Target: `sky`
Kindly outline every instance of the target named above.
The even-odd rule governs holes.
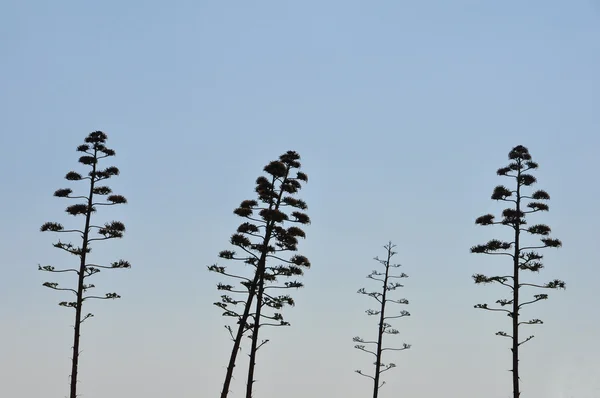
[[[537,188],[550,192],[550,211],[531,218],[549,225],[565,247],[545,250],[545,269],[530,281],[565,280],[568,288],[522,311],[525,318],[541,318],[545,325],[528,327],[536,337],[521,348],[522,398],[596,398],[600,396],[600,357],[597,282],[600,277],[595,202],[599,196],[597,155],[600,148],[600,5],[597,0],[467,1],[223,1],[3,1],[0,6],[0,178],[4,187],[0,200],[0,396],[20,398],[61,397],[68,394],[74,312],[55,305],[70,296],[41,287],[49,279],[68,285],[74,280],[37,271],[38,264],[71,267],[77,261],[52,247],[56,234],[38,232],[42,222],[57,221],[76,228],[79,221],[63,212],[66,202],[51,195],[58,188],[78,186],[62,179],[68,170],[81,170],[75,149],[91,131],[103,130],[117,155],[111,161],[122,173],[109,181],[113,191],[128,197],[128,205],[98,210],[96,221],[121,220],[128,226],[124,239],[95,245],[92,260],[103,264],[124,257],[133,268],[101,273],[94,282],[99,292],[119,292],[120,300],[91,303],[85,308],[96,315],[83,325],[79,391],[84,398],[216,397],[221,389],[231,345],[220,310],[212,304],[219,300],[218,275],[208,272],[241,220],[231,212],[242,200],[254,198],[254,183],[264,165],[289,149],[297,151],[310,181],[300,192],[312,221],[298,250],[313,263],[303,279],[305,287],[292,293],[297,305],[283,312],[291,327],[264,330],[270,342],[258,351],[256,398],[369,397],[372,384],[353,370],[372,371],[370,356],[353,348],[352,337],[375,335],[377,321],[363,312],[374,304],[356,292],[360,287],[378,288],[366,278],[390,239],[397,246],[395,259],[409,276],[395,297],[408,299],[411,316],[393,323],[401,335],[388,338],[389,345],[412,344],[412,349],[387,356],[398,367],[386,373],[380,397],[506,398],[512,396],[510,342],[493,333],[510,328],[510,320],[499,314],[474,309],[473,305],[505,297],[502,287],[476,286],[470,276],[475,273],[502,273],[511,267],[505,260],[469,253],[469,247],[506,234],[501,227],[476,227],[475,218],[490,211],[498,215],[504,206],[489,199],[494,186],[508,182],[495,174],[514,145],[525,145],[539,164]],[[234,374],[231,398],[245,396],[246,347]]]

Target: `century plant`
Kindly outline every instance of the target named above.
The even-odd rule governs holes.
[[[385,347],[383,340],[385,335],[395,335],[400,334],[398,330],[393,328],[387,320],[411,316],[408,311],[402,310],[394,315],[387,315],[387,303],[405,305],[409,304],[408,300],[404,298],[400,299],[391,299],[388,294],[398,288],[403,286],[401,283],[391,280],[407,278],[409,276],[403,272],[396,275],[392,274],[392,269],[400,267],[402,265],[390,263],[392,258],[397,253],[393,250],[395,246],[390,242],[383,247],[386,249],[387,255],[386,259],[374,258],[383,267],[383,271],[374,270],[366,277],[381,283],[380,291],[368,291],[364,288],[359,289],[358,293],[368,296],[374,299],[378,302],[378,309],[369,309],[365,311],[369,316],[378,316],[379,320],[378,324],[377,339],[368,341],[360,337],[354,337],[353,340],[356,343],[355,348],[373,355],[376,358],[374,364],[375,368],[374,375],[365,374],[360,369],[354,372],[373,380],[373,398],[378,398],[379,389],[386,383],[380,381],[381,374],[395,367],[395,363],[382,363],[382,355],[384,351],[401,351],[411,348],[409,344],[404,343],[401,348]],[[367,344],[375,348],[366,348]]]
[[[83,202],[68,206],[65,211],[71,216],[83,216],[81,228],[65,229],[62,224],[55,222],[45,222],[41,228],[42,232],[48,231],[62,233],[77,234],[80,240],[80,245],[67,242],[58,241],[53,246],[77,257],[78,267],[56,268],[50,265],[38,266],[39,270],[52,273],[72,273],[77,275],[77,284],[75,288],[60,287],[57,282],[46,282],[42,285],[55,290],[71,292],[75,297],[73,301],[60,301],[59,306],[75,309],[74,333],[73,340],[72,367],[70,379],[70,398],[77,398],[77,383],[80,348],[80,332],[82,323],[94,315],[92,313],[82,314],[84,301],[96,299],[104,300],[121,298],[118,294],[113,292],[98,296],[85,294],[95,285],[87,282],[89,278],[105,269],[113,269],[130,268],[130,263],[124,260],[119,260],[107,265],[92,264],[87,261],[92,249],[91,242],[124,237],[125,225],[119,221],[111,221],[101,225],[92,224],[92,217],[98,206],[109,206],[128,203],[123,195],[115,195],[109,187],[99,184],[104,181],[119,174],[119,169],[113,165],[100,170],[99,165],[99,160],[116,155],[115,151],[106,147],[107,135],[99,130],[89,134],[85,139],[85,144],[77,146],[77,151],[83,153],[78,162],[91,169],[85,176],[72,170],[66,174],[65,179],[69,181],[84,181],[87,185],[87,194],[74,194],[71,188],[65,188],[59,189],[54,192],[55,197],[79,200]]]
[[[261,326],[289,326],[279,311],[286,305],[294,305],[294,300],[288,295],[276,295],[268,293],[272,289],[286,289],[303,287],[302,283],[294,280],[278,284],[278,277],[293,277],[303,275],[303,268],[310,268],[310,261],[304,256],[295,254],[285,259],[285,252],[297,252],[298,238],[305,238],[305,232],[296,225],[306,225],[310,223],[309,216],[303,212],[308,208],[304,201],[293,196],[301,189],[301,182],[307,183],[308,179],[307,175],[300,171],[300,157],[295,151],[288,151],[264,167],[266,174],[257,178],[255,191],[259,200],[245,200],[234,210],[235,214],[245,219],[230,239],[230,243],[239,250],[239,254],[233,250],[224,250],[219,253],[219,257],[226,260],[240,261],[250,266],[250,274],[246,276],[228,270],[225,266],[216,265],[208,266],[209,270],[237,280],[241,286],[237,288],[230,284],[218,283],[217,289],[224,292],[220,302],[214,303],[225,311],[222,315],[233,317],[237,322],[237,331],[234,332],[230,325],[226,327],[234,341],[220,398],[228,396],[238,352],[245,334],[251,337],[250,360],[247,378],[246,398],[251,398],[254,381],[254,372],[257,351],[267,340],[259,342],[259,330]],[[273,309],[268,313],[262,312],[266,308]],[[291,210],[288,215],[286,208]],[[238,305],[243,308],[238,310]]]
[[[545,203],[551,198],[545,190],[537,190],[531,193],[524,192],[536,182],[536,178],[529,172],[538,168],[538,164],[534,162],[527,148],[520,145],[513,148],[509,153],[510,164],[497,170],[497,175],[511,178],[514,185],[511,189],[499,184],[494,190],[490,199],[511,203],[502,213],[502,220],[496,221],[494,215],[486,214],[476,219],[476,225],[501,225],[510,228],[511,240],[505,241],[494,239],[482,245],[475,246],[470,249],[471,253],[479,253],[506,256],[510,258],[513,272],[494,276],[475,274],[473,278],[476,284],[498,283],[511,291],[511,297],[497,300],[498,307],[490,307],[486,304],[476,304],[475,308],[506,313],[512,320],[512,335],[501,330],[495,334],[512,340],[512,370],[513,398],[520,398],[519,375],[519,347],[534,337],[533,334],[520,341],[519,326],[524,325],[535,325],[544,323],[538,318],[524,321],[520,320],[520,311],[523,307],[539,301],[549,299],[546,293],[535,294],[524,301],[521,297],[521,288],[526,287],[541,289],[565,289],[565,282],[557,279],[541,284],[523,282],[521,272],[527,271],[537,273],[543,268],[542,260],[544,256],[536,250],[547,248],[560,248],[562,244],[560,240],[549,237],[552,228],[544,224],[527,225],[526,217],[533,213],[548,211],[550,207]],[[528,235],[540,237],[541,244],[529,245],[523,243],[523,238]]]

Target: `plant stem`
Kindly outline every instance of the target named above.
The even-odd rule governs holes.
[[[520,185],[521,168],[519,167],[517,174],[516,205],[517,219],[515,223],[515,240],[513,272],[514,279],[513,300],[513,345],[512,349],[513,363],[513,398],[519,398],[520,394],[519,387],[519,317],[519,258],[520,248],[519,244],[521,220],[520,212],[521,198],[520,191],[521,183]],[[517,159],[517,163],[520,165],[521,161]]]
[[[256,362],[256,355],[258,343],[258,336],[260,325],[261,308],[263,303],[264,283],[264,272],[259,278],[257,299],[256,306],[255,321],[252,334],[252,340],[250,352],[250,361],[248,373],[247,385],[246,394],[246,398],[252,398],[252,394],[254,379],[254,373]]]
[[[387,260],[385,264],[385,275],[383,285],[383,289],[379,325],[376,358],[374,381],[373,398],[378,398],[381,362],[382,354],[382,346],[384,330],[385,315],[385,311],[387,287],[389,276],[389,268],[392,252],[391,241],[387,247],[388,251]]]
[[[90,189],[88,199],[88,204],[85,223],[85,227],[83,231],[82,244],[82,252],[80,256],[81,261],[78,276],[78,282],[76,306],[75,308],[76,312],[74,330],[74,339],[73,348],[72,367],[70,385],[70,398],[77,398],[77,383],[80,337],[81,319],[83,299],[84,282],[86,266],[86,257],[88,249],[89,230],[92,210],[93,198],[93,193],[95,182],[96,167],[98,163],[94,162],[92,166],[92,172],[90,176]],[[94,158],[97,162],[97,148],[94,148]]]

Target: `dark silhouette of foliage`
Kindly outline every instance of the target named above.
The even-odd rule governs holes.
[[[511,228],[512,241],[491,240],[485,244],[475,246],[470,249],[471,253],[508,256],[512,260],[513,270],[511,275],[488,276],[476,273],[473,277],[476,284],[496,283],[504,286],[512,291],[512,298],[496,300],[499,307],[490,307],[486,304],[477,304],[474,308],[505,313],[512,319],[512,335],[500,330],[496,335],[512,339],[512,348],[513,398],[519,398],[520,394],[519,379],[519,347],[534,337],[532,334],[521,342],[519,338],[519,326],[524,325],[534,325],[543,323],[539,318],[520,322],[519,311],[525,306],[548,298],[548,294],[536,294],[527,301],[521,301],[520,290],[525,286],[540,289],[565,289],[565,282],[557,279],[543,284],[525,283],[521,282],[521,271],[539,272],[543,267],[542,260],[543,256],[535,250],[551,247],[556,248],[561,247],[562,241],[548,237],[551,231],[550,226],[538,224],[527,227],[526,216],[533,213],[550,210],[545,202],[551,198],[544,190],[538,190],[528,195],[524,193],[525,188],[536,183],[536,178],[527,172],[538,168],[538,164],[533,161],[528,149],[523,146],[516,146],[509,152],[509,165],[499,169],[496,174],[514,179],[515,187],[513,191],[501,184],[494,189],[491,199],[511,203],[502,213],[503,219],[497,222],[492,214],[483,215],[475,220],[478,225],[502,225]],[[538,246],[526,246],[521,241],[524,233],[541,237]]]
[[[411,348],[409,344],[404,343],[401,348],[384,347],[383,342],[384,335],[394,335],[399,334],[398,330],[393,328],[387,321],[391,319],[401,318],[410,315],[409,311],[403,310],[398,314],[394,315],[386,315],[387,304],[389,303],[405,305],[409,303],[405,298],[394,300],[388,297],[389,293],[404,285],[389,280],[394,279],[400,279],[409,277],[404,272],[393,276],[390,272],[392,268],[399,268],[401,264],[391,264],[391,258],[397,253],[393,251],[394,245],[390,242],[384,246],[387,252],[387,257],[385,261],[375,256],[375,260],[383,266],[384,272],[374,270],[366,277],[376,281],[381,282],[381,291],[369,292],[364,288],[359,289],[358,293],[368,296],[376,300],[379,304],[379,310],[370,309],[366,310],[367,315],[379,317],[377,340],[367,341],[358,336],[352,339],[356,343],[355,348],[368,353],[374,355],[376,359],[374,376],[363,373],[360,369],[355,372],[373,380],[373,398],[378,398],[379,389],[386,383],[379,380],[382,373],[397,366],[391,362],[386,364],[382,362],[382,355],[384,351],[401,351]],[[368,344],[374,349],[366,348]]]
[[[231,326],[226,326],[234,343],[226,373],[221,398],[227,398],[238,353],[244,333],[250,337],[251,343],[246,397],[251,398],[253,389],[257,350],[269,340],[264,340],[259,343],[259,329],[263,326],[288,326],[280,311],[285,305],[294,305],[294,300],[288,295],[272,295],[269,291],[303,287],[302,283],[295,280],[279,283],[279,277],[289,278],[303,275],[303,268],[310,268],[310,262],[305,256],[295,254],[285,259],[285,252],[297,252],[298,238],[305,238],[305,232],[294,224],[305,225],[311,223],[309,218],[303,211],[308,208],[304,201],[293,196],[301,189],[301,182],[308,182],[307,175],[299,171],[292,177],[292,170],[301,168],[300,157],[296,152],[289,151],[263,168],[267,175],[258,177],[255,190],[259,200],[244,200],[233,213],[245,219],[229,242],[240,250],[240,255],[232,250],[221,251],[218,256],[223,259],[240,261],[250,266],[253,274],[248,277],[231,272],[224,266],[212,265],[208,269],[239,281],[239,288],[229,284],[218,283],[217,289],[224,292],[220,301],[214,304],[224,310],[223,315],[235,318],[238,326],[235,334]],[[285,212],[286,207],[293,209],[289,214]],[[244,308],[240,311],[236,310],[238,305]],[[277,265],[270,265],[273,261]]]
[[[44,286],[55,290],[72,292],[75,297],[75,301],[62,301],[58,305],[75,309],[75,317],[72,367],[70,383],[70,398],[77,398],[77,382],[81,324],[94,315],[90,313],[82,317],[82,308],[85,301],[95,299],[104,300],[121,298],[117,293],[108,293],[98,296],[85,294],[91,289],[95,288],[94,284],[87,283],[88,278],[98,273],[103,269],[115,269],[130,268],[130,263],[124,260],[119,260],[107,265],[101,265],[88,263],[88,255],[91,251],[91,242],[100,241],[123,237],[125,230],[124,223],[117,221],[111,221],[101,225],[92,225],[91,220],[98,206],[109,206],[128,203],[126,198],[120,195],[115,195],[108,186],[97,185],[101,182],[119,174],[119,170],[113,166],[102,169],[98,168],[99,161],[104,158],[115,156],[115,151],[104,146],[108,136],[100,131],[96,131],[89,134],[85,140],[85,144],[78,146],[76,150],[84,154],[79,158],[79,162],[91,169],[86,177],[74,171],[67,173],[65,178],[70,181],[87,181],[89,188],[87,195],[74,195],[70,188],[58,189],[53,195],[57,197],[80,200],[84,202],[68,206],[65,211],[72,216],[84,216],[84,225],[82,229],[65,229],[62,224],[55,222],[48,222],[42,225],[41,230],[62,233],[77,233],[81,239],[81,246],[59,241],[52,246],[78,257],[79,267],[75,268],[59,269],[49,265],[39,266],[39,270],[54,273],[74,273],[79,277],[76,289],[60,287],[58,283],[45,281]]]

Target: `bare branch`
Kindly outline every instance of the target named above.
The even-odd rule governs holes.
[[[384,320],[389,319],[402,318],[400,317],[410,316],[410,313],[407,311],[400,311],[402,312],[398,315],[394,316],[387,316],[383,317]]]
[[[112,239],[121,238],[117,236],[105,236],[107,237],[96,238],[92,238],[88,239],[88,242],[97,241],[102,241]]]
[[[110,266],[106,266],[94,264],[86,264],[86,268],[94,268],[111,269],[126,268],[130,268],[131,266],[129,262],[122,260],[112,262]]]
[[[408,300],[404,299],[393,300],[391,299],[386,299],[386,302],[398,304],[409,304]]]
[[[52,266],[48,265],[43,267],[38,265],[38,270],[42,271],[58,273],[67,272],[74,272],[78,274],[79,272],[78,270],[74,269],[67,269],[57,270]]]
[[[525,286],[529,286],[539,288],[549,288],[543,285],[540,285],[528,283],[521,283],[520,282],[519,287]]]
[[[404,343],[402,348],[389,348],[391,347],[382,348],[381,351],[388,351],[386,350],[395,351],[401,351],[406,350],[411,348],[411,345],[409,344]]]
[[[89,313],[85,316],[84,316],[80,322],[81,323],[82,323],[86,320],[94,316],[92,313]]]
[[[519,322],[518,325],[526,324],[531,325],[544,324],[542,323],[544,322],[539,319],[531,319],[533,320]]]
[[[365,346],[363,345],[355,345],[354,348],[364,351],[371,354],[375,356],[377,356],[377,354],[375,352],[365,349]]]
[[[252,281],[248,278],[233,274],[226,273],[225,271],[225,267],[219,267],[215,265],[214,265],[206,267],[210,270],[229,277],[238,279],[243,280],[248,282]]]
[[[393,368],[397,366],[391,362],[390,364],[386,365],[384,369],[379,372],[380,374]],[[382,385],[381,383],[380,387],[384,385],[385,383],[386,382],[382,382]]]
[[[511,311],[504,309],[493,308],[489,308],[487,304],[476,304],[474,307],[474,308],[487,310],[490,311],[499,311],[504,312],[511,313]]]
[[[361,375],[369,378],[374,380],[376,379],[372,376],[362,373],[363,372],[359,370],[355,370],[355,372]]]
[[[534,295],[534,300],[522,303],[518,306],[518,308],[522,308],[523,306],[528,305],[534,303],[538,301],[545,300],[549,297],[548,296],[547,294],[540,294],[538,295]]]
[[[265,339],[267,340],[263,340],[256,348],[256,350],[260,349],[261,347],[270,341],[271,340]]]
[[[69,288],[60,288],[58,287],[58,283],[49,282],[45,282],[44,281],[43,286],[56,290],[61,291],[69,291],[77,295],[77,291],[73,289]]]
[[[377,341],[366,341],[359,337],[354,337],[353,340],[353,342],[357,342],[365,344],[377,344]]]
[[[82,301],[84,301],[90,299],[98,299],[102,300],[111,299],[116,299],[122,297],[115,293],[106,293],[106,294],[104,297],[100,296],[88,296],[83,298]]]
[[[530,336],[526,339],[523,341],[519,343],[518,342],[518,346],[520,346],[525,343],[529,341],[530,340],[536,336],[532,335]]]

